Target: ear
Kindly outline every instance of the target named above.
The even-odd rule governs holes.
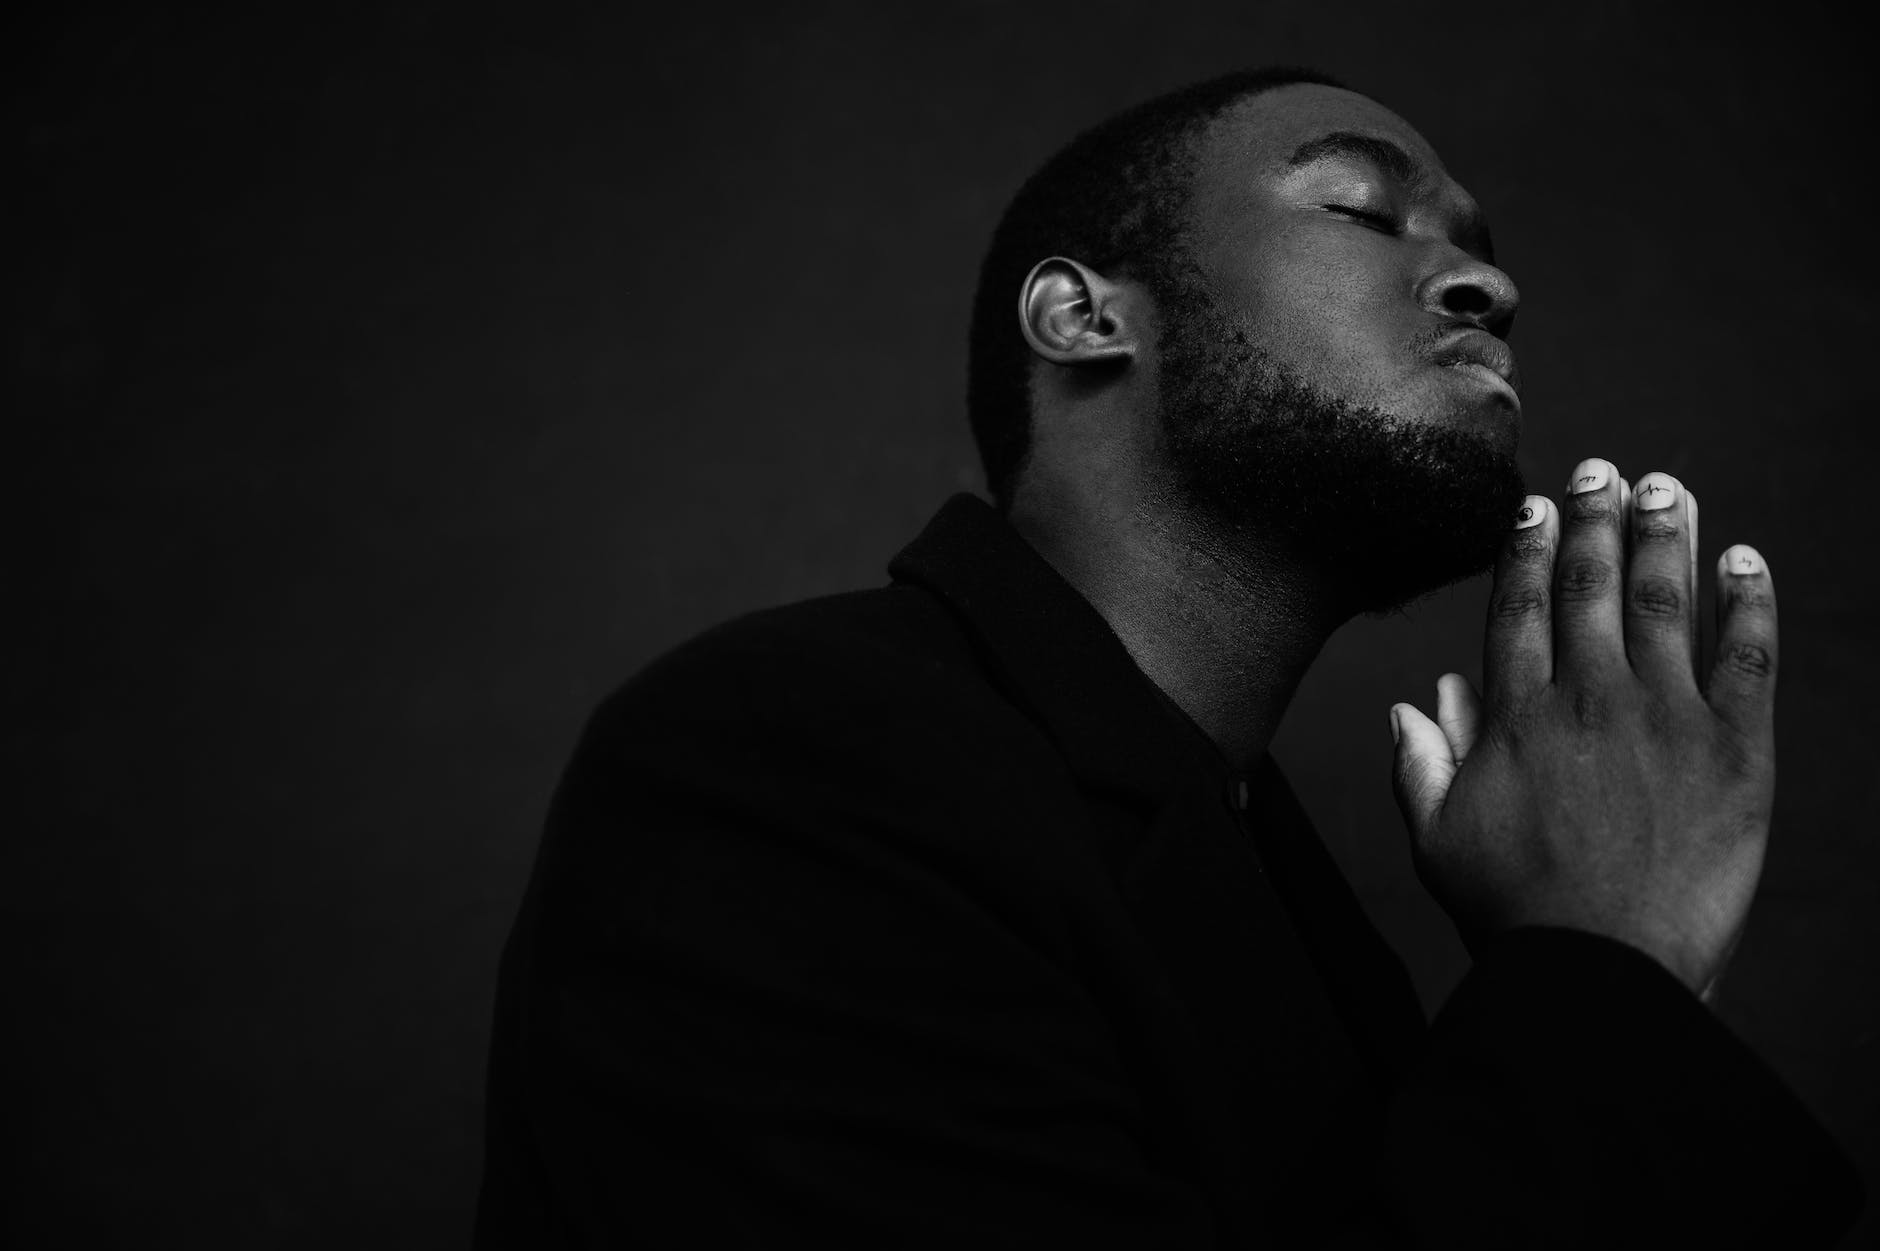
[[[1141,332],[1138,293],[1131,287],[1112,282],[1078,262],[1054,256],[1035,265],[1020,290],[1020,314],[1022,330],[1033,353],[1054,364],[1070,366],[1101,362],[1124,363],[1136,356]]]

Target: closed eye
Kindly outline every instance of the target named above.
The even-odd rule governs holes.
[[[1329,204],[1322,206],[1328,211],[1339,213],[1395,235],[1398,230],[1397,223],[1388,216],[1346,205]]]

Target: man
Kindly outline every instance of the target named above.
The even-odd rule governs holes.
[[[1375,102],[1308,71],[1268,71],[1216,80],[1138,107],[1073,142],[1018,193],[989,249],[973,326],[970,408],[996,507],[958,495],[891,564],[892,586],[759,613],[711,630],[647,667],[597,712],[556,796],[535,875],[504,962],[493,1051],[481,1245],[1258,1247],[1807,1246],[1828,1244],[1860,1204],[1847,1160],[1787,1091],[1703,1006],[1742,926],[1761,864],[1773,789],[1774,590],[1769,570],[1741,544],[1719,561],[1718,657],[1700,669],[1695,644],[1696,498],[1667,474],[1629,481],[1598,457],[1574,468],[1563,501],[1527,495],[1514,459],[1521,403],[1507,338],[1518,300],[1477,207],[1413,128]],[[1325,852],[1266,749],[1302,676],[1334,628],[1492,568],[1483,692],[1444,674],[1434,721],[1408,704],[1392,708],[1397,784],[1421,878],[1462,929],[1476,964],[1432,1024]]]

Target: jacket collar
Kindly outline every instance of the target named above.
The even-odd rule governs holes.
[[[958,493],[950,497],[921,533],[890,561],[888,571],[893,580],[921,586],[943,599],[982,646],[1000,683],[1053,738],[1081,787],[1158,807],[1197,763],[1226,774],[1228,764],[1193,722],[1149,681],[1102,615],[993,507],[972,494]]]
[[[990,505],[964,492],[949,499],[920,534],[888,564],[891,577],[939,596],[973,637],[999,686],[1053,739],[1081,789],[1138,809],[1139,835],[1129,843],[1120,880],[1143,933],[1157,951],[1215,1074],[1187,1105],[1236,1109],[1255,1134],[1205,1129],[1211,1114],[1196,1114],[1200,1133],[1222,1133],[1208,1158],[1222,1164],[1221,1194],[1236,1193],[1235,1177],[1286,1178],[1295,1165],[1285,1116],[1259,1102],[1273,1073],[1284,1073],[1297,1106],[1319,1109],[1293,1126],[1304,1136],[1332,1098],[1348,1098],[1366,1078],[1380,1089],[1402,1071],[1422,1031],[1421,1009],[1401,965],[1372,928],[1269,753],[1262,757],[1249,790],[1202,731],[1145,676],[1103,617]]]
[[[1226,853],[1197,848],[1183,831],[1222,820],[1236,808],[1287,881],[1304,941],[1317,951],[1333,981],[1362,983],[1360,1015],[1380,1014],[1367,1028],[1384,1056],[1400,1055],[1422,1030],[1421,1008],[1401,963],[1368,920],[1270,752],[1262,756],[1254,773],[1242,779],[1196,724],[1147,678],[1100,614],[991,505],[962,492],[950,498],[918,537],[891,561],[888,572],[898,581],[919,585],[947,602],[980,646],[998,681],[1056,743],[1080,788],[1134,805],[1149,821],[1150,829],[1128,871],[1134,897],[1175,931],[1201,915],[1278,916],[1281,912],[1264,865],[1242,880],[1240,897],[1204,900],[1197,890],[1232,879],[1225,863],[1200,872],[1177,867],[1182,855]],[[1199,951],[1204,944],[1169,937],[1169,948]],[[1292,926],[1261,941],[1291,945]],[[1273,906],[1255,907],[1256,891]],[[1208,960],[1196,955],[1192,967],[1207,968]]]

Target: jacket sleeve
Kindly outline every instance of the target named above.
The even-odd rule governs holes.
[[[909,698],[846,687],[840,669],[776,681],[786,657],[701,682],[646,678],[598,712],[559,788],[524,908],[504,957],[490,1079],[489,1132],[478,1247],[759,1246],[1205,1248],[1223,1245],[1206,1197],[1159,1151],[1136,1083],[1076,964],[1076,935],[1053,931],[1049,873],[1022,858],[1066,817],[1036,798],[1038,759],[996,737],[997,717],[955,713],[966,696],[936,688]],[[1368,1124],[1352,1127],[1348,1208],[1326,1213],[1323,1246],[1428,1248],[1825,1246],[1859,1198],[1844,1158],[1771,1073],[1647,956],[1584,933],[1536,930],[1511,934],[1484,954],[1433,1024],[1419,1062]]]
[[[1378,1181],[1394,1236],[1412,1245],[1458,1248],[1599,1247],[1803,1248],[1832,1246],[1862,1209],[1862,1186],[1845,1154],[1782,1082],[1679,981],[1649,956],[1620,942],[1570,929],[1532,928],[1507,933],[1483,952],[1432,1023],[1421,1062],[1389,1102]]]

